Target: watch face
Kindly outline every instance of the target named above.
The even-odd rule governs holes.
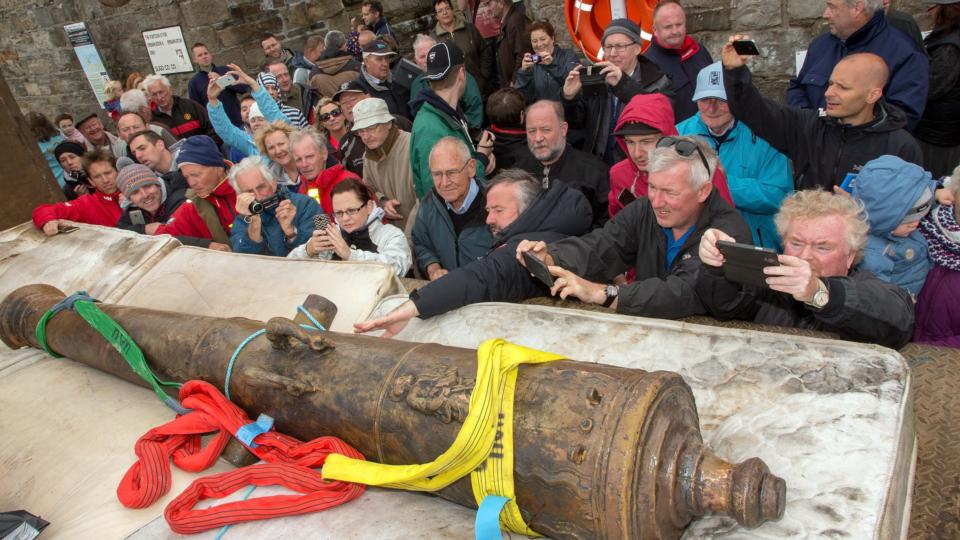
[[[813,300],[814,305],[820,308],[824,307],[828,302],[829,299],[827,291],[823,290],[820,290],[815,293]]]
[[[618,293],[618,289],[616,286],[612,285],[607,285],[605,289],[606,296],[609,298],[614,297],[616,297]]]

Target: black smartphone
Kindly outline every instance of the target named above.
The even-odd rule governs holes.
[[[528,251],[523,253],[523,256],[527,270],[536,278],[548,287],[552,288],[554,284],[554,280],[547,267],[547,265]]]
[[[732,43],[733,47],[737,54],[742,55],[759,55],[760,53],[759,49],[755,41],[751,40],[737,40]]]
[[[763,271],[764,267],[780,265],[776,250],[764,247],[719,240],[716,245],[725,258],[723,270],[726,279],[742,284],[765,288],[769,288],[766,282],[766,275]]]
[[[601,73],[603,67],[590,65],[591,66],[581,66],[579,69],[582,86],[581,92],[584,98],[602,96],[606,96],[608,92],[605,78]]]
[[[618,201],[620,202],[623,207],[625,207],[636,200],[638,198],[628,189],[624,189],[618,197]]]
[[[78,227],[71,225],[58,224],[58,234],[68,234],[74,232],[79,229]]]

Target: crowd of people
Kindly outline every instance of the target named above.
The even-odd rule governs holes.
[[[383,328],[392,336],[412,317],[427,318],[477,301],[517,301],[544,295],[574,298],[624,314],[671,319],[701,314],[833,332],[845,338],[899,348],[910,341],[960,347],[960,168],[960,0],[932,0],[933,30],[924,40],[909,15],[891,11],[883,0],[826,0],[823,14],[830,29],[811,43],[802,68],[789,85],[785,102],[763,96],[752,80],[747,57],[734,46],[750,37],[736,34],[720,50],[710,51],[686,31],[686,14],[678,1],[662,0],[654,12],[652,41],[645,50],[641,28],[632,20],[613,19],[602,34],[603,61],[592,63],[557,44],[556,29],[546,20],[530,21],[522,3],[509,0],[434,0],[435,26],[412,41],[413,57],[401,58],[397,37],[377,1],[366,1],[350,29],[309,37],[302,52],[291,51],[275,34],[262,36],[264,60],[257,73],[215,63],[210,47],[198,42],[191,49],[197,71],[181,96],[165,76],[133,74],[111,88],[108,129],[100,115],[28,115],[37,141],[68,201],[36,208],[33,223],[47,235],[57,235],[69,221],[121,228],[147,235],[170,234],[186,244],[217,250],[285,257],[381,262],[397,274],[430,280],[385,317],[355,325],[359,333]],[[726,270],[725,241],[758,246],[777,253],[757,283],[743,283]]]

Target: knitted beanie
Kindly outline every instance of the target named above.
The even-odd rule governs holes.
[[[601,43],[604,43],[608,36],[615,34],[622,34],[628,37],[635,43],[640,44],[642,41],[642,30],[634,21],[624,18],[619,18],[611,21],[606,28],[602,36]]]
[[[213,139],[206,135],[196,135],[186,139],[182,143],[177,158],[177,167],[179,168],[186,164],[193,164],[205,166],[227,168],[220,151]]]
[[[153,171],[144,165],[140,164],[132,164],[122,168],[118,173],[116,181],[117,187],[128,200],[139,188],[151,185],[161,186],[162,181]]]
[[[65,153],[72,153],[78,156],[82,156],[86,151],[85,147],[81,144],[73,141],[65,141],[60,143],[55,147],[54,152],[55,158],[59,161],[60,156]]]

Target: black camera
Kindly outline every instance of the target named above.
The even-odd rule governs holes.
[[[605,76],[601,74],[601,67],[592,66],[581,66],[579,69],[582,86],[582,93],[585,98],[602,96],[606,96],[607,92]]]
[[[260,214],[266,210],[278,206],[284,198],[278,189],[273,195],[261,201],[254,200],[249,204],[248,209],[252,215]]]

